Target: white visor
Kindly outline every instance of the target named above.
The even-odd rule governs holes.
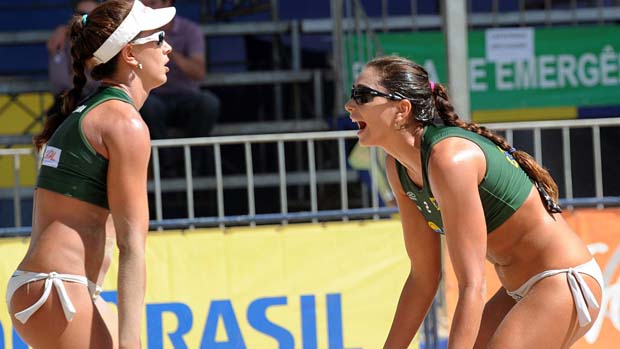
[[[131,10],[127,16],[119,26],[94,53],[89,65],[92,67],[107,62],[120,52],[120,50],[141,32],[161,28],[172,20],[176,13],[175,7],[169,7],[158,9],[153,9],[144,5],[141,1],[135,0]]]

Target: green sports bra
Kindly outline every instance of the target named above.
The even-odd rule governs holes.
[[[95,151],[82,131],[82,122],[87,113],[95,107],[108,100],[119,100],[133,105],[133,102],[125,92],[119,89],[111,87],[103,87],[78,106],[62,123],[54,133],[47,143],[42,160],[36,186],[71,197],[108,209],[107,186],[107,178],[108,160]]]
[[[488,233],[492,232],[509,218],[523,203],[531,190],[533,183],[513,157],[490,140],[473,132],[458,127],[427,125],[424,129],[421,145],[423,186],[421,189],[410,179],[404,166],[396,160],[396,169],[401,183],[408,197],[415,202],[418,209],[424,216],[430,228],[437,233],[444,233],[444,228],[440,208],[433,195],[428,178],[428,163],[431,150],[436,143],[448,137],[458,137],[467,139],[478,145],[484,153],[486,160],[486,173],[478,187],[484,213]]]

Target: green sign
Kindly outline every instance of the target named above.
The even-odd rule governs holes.
[[[484,30],[469,31],[469,63],[461,69],[467,69],[470,81],[471,105],[472,111],[483,110],[573,106],[599,106],[620,105],[620,26],[612,25],[560,28],[536,28],[534,32],[534,48],[533,57],[525,61],[505,62],[495,62],[487,60]],[[393,33],[377,34],[385,54],[396,54],[407,57],[424,66],[435,81],[446,82],[447,78],[444,35],[440,32],[419,32],[415,33]],[[347,44],[357,47],[355,41]]]

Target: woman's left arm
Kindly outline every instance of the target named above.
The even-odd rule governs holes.
[[[440,206],[449,255],[458,281],[459,295],[450,331],[449,348],[473,348],[477,336],[485,303],[486,290],[485,271],[485,263],[487,244],[487,233],[484,213],[478,189],[478,185],[484,176],[486,169],[485,156],[479,147],[470,141],[460,138],[448,138],[438,143],[432,150],[429,163],[429,179],[433,193]]]
[[[111,101],[104,103],[101,107],[109,108],[107,123],[107,132],[104,137],[109,156],[108,181],[108,194],[110,210],[114,223],[117,244],[119,251],[118,280],[118,309],[119,349],[140,348],[141,323],[143,316],[146,279],[145,247],[149,221],[147,190],[147,172],[150,153],[150,142],[148,128],[138,113],[127,103]]]

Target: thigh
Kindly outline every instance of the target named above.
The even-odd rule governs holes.
[[[97,303],[93,303],[89,295],[88,300],[83,303],[83,310],[78,308],[78,311],[71,322],[68,324],[67,331],[60,336],[59,340],[60,348],[116,349],[118,347],[117,332],[118,334],[116,318],[112,316],[111,310],[107,308],[106,304],[99,304],[103,301],[98,298]]]
[[[584,327],[579,327],[574,301],[568,284],[566,274],[562,273],[541,280],[532,287],[528,294],[511,309],[500,324],[490,341],[488,347],[494,349],[543,348],[554,349],[567,348],[588,331],[592,323]],[[602,292],[596,281],[590,277],[583,274],[584,278],[600,304]],[[590,314],[594,320],[598,314],[598,309],[590,309]]]
[[[94,304],[95,310],[99,319],[98,323],[100,336],[100,338],[104,338],[111,337],[112,341],[112,348],[118,348],[118,318],[117,314],[106,301],[99,296]],[[96,345],[92,349],[101,347],[102,346]],[[107,339],[103,341],[103,344],[107,344]]]
[[[96,308],[92,301],[87,286],[75,283],[66,282],[64,283],[68,296],[77,311],[70,322],[66,320],[56,288],[52,288],[50,296],[40,309],[32,315],[24,325],[12,317],[14,327],[21,337],[32,347],[40,349],[88,348],[107,349],[113,349],[117,348],[115,337],[117,332],[111,332],[107,326],[114,327],[114,323],[108,326],[102,315]],[[38,281],[23,286],[17,290],[11,300],[11,314],[27,308],[38,300],[43,293],[43,281]]]
[[[514,299],[507,294],[505,289],[502,286],[486,304],[483,313],[480,327],[474,348],[486,348],[489,341],[506,315],[516,303]]]

